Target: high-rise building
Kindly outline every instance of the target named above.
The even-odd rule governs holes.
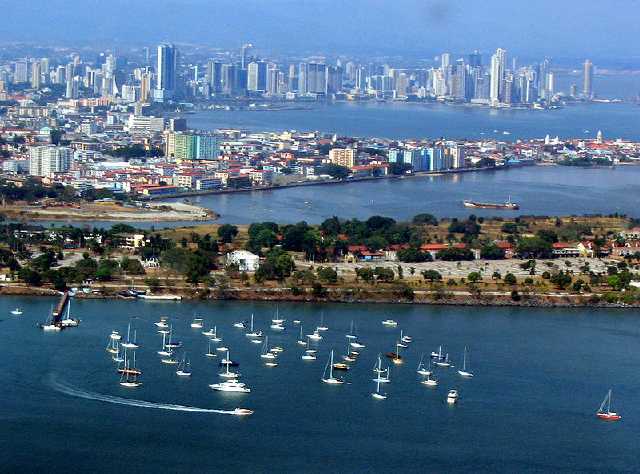
[[[259,61],[255,62],[248,63],[247,74],[247,90],[254,92],[265,92],[267,84],[267,63],[264,61]]]
[[[249,57],[250,52],[253,47],[253,45],[249,43],[242,45],[241,52],[241,69],[247,69],[249,62]]]
[[[31,87],[34,89],[40,89],[41,85],[41,63],[36,61],[31,64]]]
[[[33,176],[49,176],[54,173],[68,171],[71,166],[73,153],[72,149],[66,147],[48,146],[30,147],[29,174]]]
[[[207,80],[210,86],[211,93],[216,94],[222,92],[222,63],[217,61],[209,61],[207,65]]]
[[[160,102],[174,97],[176,89],[177,59],[177,51],[174,45],[170,44],[160,44],[157,49],[157,66],[156,75],[157,79],[155,94],[156,100]]]
[[[496,105],[500,103],[504,97],[504,81],[506,69],[506,50],[498,48],[491,59],[491,68],[490,72],[491,76],[490,89],[490,99],[491,105]]]
[[[441,68],[443,71],[448,68],[451,64],[451,54],[449,53],[443,53],[441,56]]]
[[[22,61],[15,62],[14,71],[14,80],[13,78],[14,83],[24,83],[28,82],[28,64],[26,60]]]
[[[591,61],[587,59],[584,63],[583,70],[583,94],[586,99],[590,99],[593,98],[593,65]]]
[[[216,137],[210,135],[176,132],[178,133],[168,133],[166,136],[166,147],[165,152],[167,157],[171,157],[181,160],[199,160],[216,159],[218,156],[218,145]]]

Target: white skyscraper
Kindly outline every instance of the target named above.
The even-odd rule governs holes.
[[[41,146],[37,147],[33,147],[29,150],[30,154],[29,167],[29,174],[33,176],[49,176],[54,173],[68,171],[71,166],[73,152],[70,148],[53,146]]]
[[[506,67],[506,50],[498,48],[495,53],[491,58],[491,68],[490,72],[491,76],[490,87],[490,99],[491,105],[497,105],[501,102],[504,85],[503,84]]]

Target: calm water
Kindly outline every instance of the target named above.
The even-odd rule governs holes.
[[[472,212],[478,215],[580,215],[590,213],[623,213],[634,216],[639,215],[640,195],[640,167],[632,166],[592,169],[535,166],[488,172],[471,173],[321,186],[291,188],[274,191],[202,196],[193,200],[221,214],[220,222],[247,223],[262,221],[295,222],[303,220],[312,223],[318,223],[330,216],[367,218],[376,214],[388,216],[398,219],[407,219],[419,213],[428,212],[440,216],[467,216]],[[461,205],[464,199],[502,202],[509,198],[521,204],[520,211],[470,210]]]
[[[432,137],[463,138],[495,138],[512,140],[520,138],[542,138],[546,135],[566,137],[594,137],[599,129],[608,137],[640,139],[640,106],[630,103],[576,105],[557,110],[498,110],[480,107],[458,106],[439,104],[382,103],[339,103],[332,105],[318,105],[309,110],[251,111],[206,111],[187,116],[189,126],[197,129],[240,128],[256,131],[312,130],[355,136],[372,136],[396,139]]]
[[[301,319],[308,330],[319,323],[322,310],[329,330],[319,345],[319,360],[308,363],[301,362],[296,329],[290,326],[284,334],[270,333],[269,343],[285,347],[277,368],[268,369],[259,362],[260,345],[254,345],[231,323],[255,313],[258,328],[265,329],[275,309],[272,305],[235,302],[205,303],[153,303],[97,300],[74,302],[73,312],[83,320],[79,328],[49,335],[35,328],[54,300],[0,298],[1,329],[5,337],[0,364],[5,378],[0,409],[3,472],[18,472],[243,472],[633,472],[638,468],[637,434],[640,427],[640,347],[637,314],[611,310],[456,308],[436,308],[420,306],[280,304],[281,316]],[[188,325],[194,314],[202,315],[208,324],[216,324],[252,393],[241,395],[215,393],[206,385],[219,380],[217,362],[205,358],[206,338]],[[138,360],[145,384],[136,390],[120,388],[114,365],[104,350],[111,329],[123,331],[132,316],[138,332]],[[443,343],[457,362],[466,344],[471,348],[470,362],[476,378],[462,381],[453,368],[438,370],[439,386],[433,390],[419,384],[415,371],[421,353],[433,350]],[[330,349],[343,353],[350,321],[355,320],[361,340],[368,345],[342,386],[327,386],[319,381]],[[194,367],[191,380],[178,379],[172,367],[162,365],[155,353],[162,341],[153,324],[162,314],[172,316],[176,339],[182,340]],[[401,367],[393,368],[385,402],[371,399],[373,367],[377,353],[391,350],[400,328],[415,338]],[[251,408],[256,414],[242,419],[220,414],[169,411],[99,401],[105,396],[148,401],[212,409]],[[608,388],[613,386],[615,408],[624,415],[622,422],[611,424],[598,421],[593,415]],[[443,403],[449,388],[460,390],[461,402],[452,408]],[[390,315],[400,323],[398,330],[384,328],[380,322]],[[9,309],[19,305],[26,311],[22,318],[9,315]]]

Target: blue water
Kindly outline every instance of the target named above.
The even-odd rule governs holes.
[[[266,221],[289,223],[305,220],[311,223],[318,223],[330,216],[367,218],[376,214],[392,217],[399,220],[408,219],[419,213],[428,212],[440,217],[463,217],[473,213],[484,216],[499,215],[507,217],[521,215],[579,215],[596,213],[607,214],[616,212],[638,217],[640,190],[640,166],[622,166],[615,168],[588,169],[571,167],[530,166],[505,170],[389,180],[383,180],[345,184],[290,188],[272,191],[203,196],[193,199],[196,203],[212,209],[221,215],[220,222],[243,223]],[[510,197],[522,207],[519,211],[470,210],[462,205],[464,199],[497,202],[504,202]]]
[[[219,110],[201,112],[187,116],[189,127],[208,130],[223,128],[239,128],[255,131],[310,130],[354,136],[369,137],[373,136],[394,139],[421,138],[479,139],[498,138],[504,140],[543,138],[547,135],[565,137],[595,137],[598,130],[602,130],[605,136],[640,140],[640,106],[632,103],[614,104],[585,104],[566,107],[558,110],[497,110],[484,107],[456,106],[442,104],[382,103],[368,102],[364,103],[339,103],[331,105],[314,105],[312,109],[264,111],[236,110],[231,111]]]
[[[265,331],[275,309],[273,304],[234,302],[155,303],[91,300],[73,302],[73,313],[83,320],[80,328],[47,335],[35,327],[54,301],[49,299],[3,297],[0,301],[0,327],[5,337],[0,362],[4,380],[0,418],[3,448],[0,457],[3,472],[344,472],[631,472],[638,468],[637,435],[639,429],[640,349],[637,315],[622,310],[429,307],[425,306],[280,304],[280,315],[301,319],[307,332],[320,321],[321,311],[329,330],[319,345],[319,360],[303,364],[294,326],[281,334],[270,333],[270,344],[284,346],[277,368],[264,368],[259,357],[260,346],[252,344],[231,323],[255,313],[257,326]],[[188,325],[195,313],[205,318],[207,326],[215,323],[252,394],[226,395],[211,391],[207,385],[219,380],[217,362],[205,358],[206,338]],[[137,389],[120,388],[114,365],[104,350],[111,329],[123,331],[132,316],[139,339],[138,361],[144,384]],[[476,378],[463,381],[453,369],[438,369],[439,386],[433,390],[419,384],[415,371],[421,353],[434,350],[443,343],[457,363],[465,345],[470,346],[470,364]],[[361,340],[367,345],[342,386],[328,386],[319,381],[330,349],[343,353],[351,319],[355,321]],[[176,339],[182,340],[194,367],[191,379],[178,379],[172,367],[161,364],[156,353],[162,341],[153,324],[161,315],[171,316]],[[378,353],[391,350],[401,328],[415,340],[404,353],[405,365],[392,368],[387,401],[372,400],[372,368]],[[594,413],[609,387],[614,389],[614,407],[624,416],[620,423],[608,424],[595,419]],[[256,410],[253,416],[241,418],[220,414],[164,410],[163,403],[208,409],[230,409],[240,406]],[[159,409],[109,403],[110,396],[156,403]],[[450,408],[444,401],[449,388],[460,390],[461,403]],[[400,322],[397,329],[384,328],[380,322],[390,316]],[[15,305],[25,308],[22,318],[8,315]]]

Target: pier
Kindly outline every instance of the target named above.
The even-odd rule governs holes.
[[[60,299],[59,303],[54,310],[52,314],[54,326],[59,324],[64,313],[65,308],[69,301],[69,292],[64,292]]]

